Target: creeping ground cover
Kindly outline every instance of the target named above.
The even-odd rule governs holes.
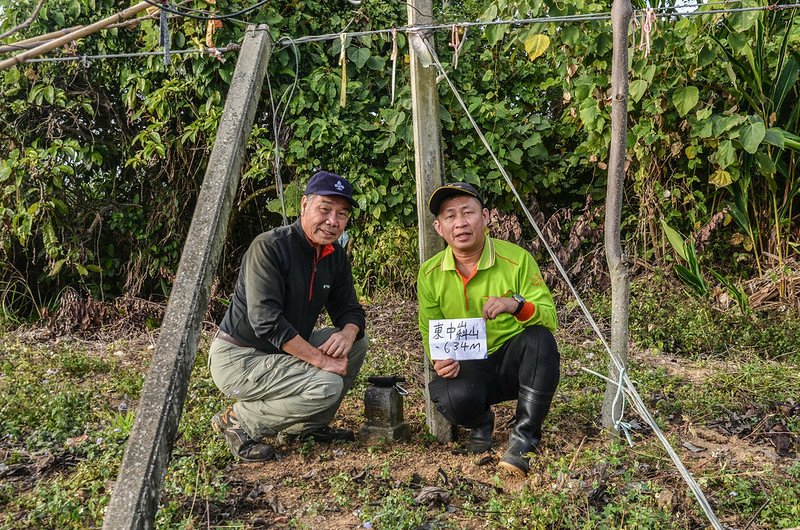
[[[409,442],[325,446],[309,442],[279,447],[281,459],[263,464],[237,464],[222,441],[210,428],[210,418],[227,403],[211,382],[205,363],[210,333],[202,339],[156,521],[158,528],[369,528],[392,529],[443,528],[704,528],[708,523],[660,444],[633,411],[627,413],[633,446],[600,432],[599,414],[605,383],[581,368],[604,372],[608,364],[603,349],[567,298],[558,295],[561,322],[558,336],[562,360],[561,384],[548,420],[541,453],[533,458],[531,475],[525,481],[497,474],[498,452],[477,456],[464,454],[457,443],[441,445],[425,433],[419,337],[413,300],[384,296],[367,304],[372,345],[364,369],[335,422],[356,430],[363,421],[363,397],[368,375],[405,375],[404,414],[413,434]],[[768,529],[800,527],[800,375],[796,370],[800,357],[798,315],[756,315],[730,323],[701,302],[689,302],[658,276],[635,281],[632,299],[630,376],[688,469],[699,482],[721,522],[735,528]],[[0,528],[84,528],[100,526],[114,483],[157,332],[141,328],[114,336],[53,336],[45,326],[7,329],[0,336]],[[496,405],[495,449],[503,451],[514,404]],[[608,300],[601,296],[591,302],[599,322],[607,319]]]

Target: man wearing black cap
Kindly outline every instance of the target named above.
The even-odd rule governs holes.
[[[532,256],[518,245],[485,236],[490,214],[478,192],[471,184],[457,182],[440,187],[430,196],[429,207],[435,218],[434,227],[447,243],[447,248],[422,264],[418,275],[419,323],[426,352],[430,357],[429,332],[431,320],[481,318],[485,321],[488,358],[473,360],[442,359],[432,361],[436,375],[429,385],[430,397],[447,420],[471,429],[466,446],[468,451],[480,453],[491,449],[495,417],[490,405],[517,399],[515,424],[510,434],[508,447],[499,463],[500,468],[518,476],[526,476],[530,469],[528,454],[539,446],[543,425],[559,380],[559,355],[552,331],[556,330],[557,320],[553,299]]]
[[[312,176],[302,197],[300,218],[291,226],[277,228],[257,236],[244,255],[233,298],[210,349],[209,366],[214,383],[227,396],[236,400],[236,404],[213,417],[212,426],[223,435],[233,455],[244,461],[264,461],[276,458],[275,450],[262,439],[280,433],[284,439],[311,438],[319,442],[354,441],[354,432],[329,426],[346,392],[351,388],[363,362],[368,344],[365,334],[365,314],[356,297],[350,265],[343,248],[337,243],[357,202],[353,199],[351,183],[340,175],[322,171]],[[314,330],[314,326],[324,306],[335,327]]]

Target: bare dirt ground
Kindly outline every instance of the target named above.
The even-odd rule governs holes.
[[[565,495],[576,508],[570,516],[579,518],[590,510],[598,511],[615,502],[624,476],[658,491],[656,506],[673,514],[674,528],[704,528],[709,527],[670,459],[645,425],[634,431],[635,445],[615,454],[597,416],[605,382],[582,388],[568,387],[569,378],[578,376],[586,358],[562,358],[562,387],[554,402],[554,410],[579,410],[573,413],[552,413],[548,419],[540,453],[531,460],[532,471],[525,480],[498,473],[496,465],[506,445],[514,403],[496,405],[495,451],[480,456],[464,454],[457,442],[440,444],[427,434],[425,424],[421,346],[416,321],[416,305],[414,300],[395,300],[367,306],[371,347],[364,370],[370,375],[404,375],[408,394],[404,400],[404,416],[412,434],[408,442],[332,444],[275,444],[280,454],[278,461],[250,464],[232,462],[222,473],[230,489],[224,499],[208,500],[189,498],[186,510],[204,514],[205,527],[222,528],[234,522],[248,528],[294,528],[331,529],[382,528],[379,521],[372,522],[366,512],[386,509],[384,498],[392,492],[404,492],[432,514],[444,514],[445,525],[426,523],[409,528],[502,528],[502,510],[513,510],[513,499],[520,495]],[[723,474],[756,478],[778,473],[797,462],[797,435],[773,431],[768,414],[754,422],[745,409],[721,418],[664,417],[663,429],[688,469],[697,477]],[[631,351],[631,361],[666,373],[691,385],[704,385],[718,373],[737,371],[736,362],[717,360],[699,362],[649,351]],[[155,348],[156,333],[143,333],[135,337],[125,337],[118,349],[113,336],[84,341],[85,347],[101,356],[113,355],[124,366],[138,366],[143,373]],[[358,431],[364,419],[363,385],[347,396],[333,424]],[[592,350],[587,326],[568,314],[569,320],[556,335],[561,345],[572,344],[576,350]],[[730,528],[763,529],[750,516],[724,509],[717,514]],[[20,334],[23,341],[53,341],[41,329]],[[570,403],[586,399],[596,405],[569,409]],[[215,328],[209,325],[200,349],[206,348]],[[631,410],[626,418],[641,421]],[[489,501],[499,498],[508,504],[493,504]],[[719,507],[722,499],[716,498],[711,503]]]
[[[481,456],[464,454],[457,443],[440,444],[425,433],[422,364],[413,362],[421,350],[414,303],[399,301],[386,305],[368,307],[373,355],[396,357],[405,368],[409,393],[404,402],[405,418],[413,430],[409,443],[310,445],[279,446],[280,460],[262,464],[233,463],[225,472],[234,490],[226,515],[244,520],[251,528],[277,528],[292,527],[346,529],[369,527],[354,499],[343,499],[333,486],[339,478],[351,483],[370,485],[382,481],[390,487],[408,489],[420,504],[450,512],[447,521],[454,528],[496,528],[489,509],[479,508],[482,502],[497,495],[510,497],[527,489],[534,492],[569,490],[576,501],[599,508],[612,501],[605,488],[626,464],[639,468],[633,474],[643,481],[651,481],[663,487],[657,505],[674,512],[676,525],[687,528],[702,528],[708,525],[697,509],[675,467],[649,430],[643,427],[629,463],[610,465],[602,457],[587,469],[585,454],[607,454],[609,439],[599,430],[600,418],[549,418],[540,454],[532,460],[532,471],[526,480],[498,473],[496,465],[507,443],[508,425],[513,416],[513,402],[495,406],[497,421],[494,435],[495,451]],[[730,468],[751,476],[763,475],[794,462],[794,453],[779,455],[767,436],[728,434],[732,430],[696,425],[686,418],[672,418],[664,430],[678,443],[676,448],[687,468],[699,477],[710,470]],[[698,386],[719,370],[736,370],[733,364],[723,362],[700,364],[651,352],[631,352],[631,360],[662,368],[671,376],[678,376]],[[334,424],[357,431],[363,419],[363,395],[348,395]],[[720,519],[733,527],[760,528],[731,514],[720,514]],[[570,464],[554,477],[549,464],[559,459]]]

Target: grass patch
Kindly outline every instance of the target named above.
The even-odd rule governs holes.
[[[191,376],[176,444],[163,487],[156,523],[157,528],[196,528],[201,526],[310,528],[372,526],[381,530],[415,528],[693,528],[708,524],[659,442],[646,427],[633,430],[634,447],[607,438],[599,430],[599,415],[606,383],[581,368],[605,373],[609,362],[600,344],[580,329],[574,338],[566,326],[558,335],[562,364],[561,382],[545,430],[543,454],[533,459],[530,480],[512,487],[490,467],[477,467],[470,458],[457,456],[424,433],[421,357],[414,319],[401,304],[387,303],[371,321],[372,348],[341,421],[354,428],[364,419],[361,401],[369,375],[402,375],[407,376],[406,421],[414,426],[411,444],[343,445],[301,444],[285,449],[285,460],[260,466],[236,465],[222,439],[210,430],[211,417],[229,403],[214,386],[206,367],[206,346],[202,346]],[[781,325],[791,332],[798,322],[756,318],[751,325],[705,312],[684,296],[657,295],[637,286],[630,375],[647,404],[703,488],[723,524],[742,528],[753,518],[752,530],[800,526],[800,461],[794,454],[770,460],[762,456],[773,448],[770,432],[783,433],[796,443],[800,430],[800,416],[793,400],[800,394],[800,378],[791,349],[797,337],[782,338],[777,355],[760,351]],[[89,346],[84,342],[30,345],[9,334],[0,335],[0,507],[0,528],[83,528],[100,526],[132,426],[150,351],[131,342]],[[694,428],[703,428],[719,436],[718,447],[695,455],[680,446]],[[447,499],[417,500],[425,487],[439,487]],[[746,452],[740,460],[731,457],[724,440],[734,441]],[[507,427],[498,423],[495,440],[505,440]],[[513,404],[502,404],[497,411],[506,419]],[[411,469],[425,476],[418,483],[408,476]],[[722,348],[736,334],[735,347]],[[279,513],[276,498],[288,506]],[[638,419],[629,408],[625,419]]]

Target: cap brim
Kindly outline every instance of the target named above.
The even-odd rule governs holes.
[[[355,208],[359,208],[359,204],[351,197],[345,194],[329,191],[319,191],[312,193],[314,194],[324,196],[333,196],[340,197],[345,199],[349,202],[351,206]]]
[[[467,190],[461,188],[449,187],[443,187],[436,190],[431,196],[429,200],[429,209],[434,216],[438,215],[441,208],[442,203],[446,200],[454,196],[463,195],[473,197],[483,204],[482,200],[480,196]]]

